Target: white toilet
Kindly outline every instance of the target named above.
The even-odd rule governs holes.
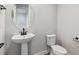
[[[66,55],[67,54],[67,50],[63,47],[59,45],[54,44],[56,43],[56,35],[54,34],[51,35],[47,35],[47,44],[51,49],[50,50],[50,54],[55,55]]]

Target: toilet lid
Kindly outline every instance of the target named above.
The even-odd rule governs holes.
[[[54,45],[53,47],[52,45],[53,50],[61,53],[65,53],[63,54],[67,53],[67,50],[65,48],[58,45]]]

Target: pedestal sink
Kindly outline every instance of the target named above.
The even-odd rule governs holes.
[[[31,33],[27,33],[27,35],[13,35],[12,37],[12,41],[18,44],[21,44],[21,54],[24,55],[28,55],[28,42],[32,40],[35,36],[35,34]]]

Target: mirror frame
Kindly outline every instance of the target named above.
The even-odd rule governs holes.
[[[29,22],[28,27],[26,25],[26,28],[24,29],[28,30],[33,24],[35,20],[34,17],[35,19],[35,13],[31,5],[32,4],[28,4],[29,6],[29,10],[31,10],[27,13],[30,13],[30,11],[33,15],[32,14],[32,19],[30,18],[28,22]],[[16,8],[15,4],[12,9],[11,14],[12,21],[16,28],[18,28],[18,30],[23,30],[21,29],[17,26],[15,21],[16,19],[16,13],[15,15],[16,11],[15,10]],[[30,14],[27,16],[31,17],[31,15]]]

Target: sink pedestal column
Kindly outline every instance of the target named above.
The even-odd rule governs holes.
[[[28,43],[24,43],[22,44],[21,45],[21,55],[28,55]]]

